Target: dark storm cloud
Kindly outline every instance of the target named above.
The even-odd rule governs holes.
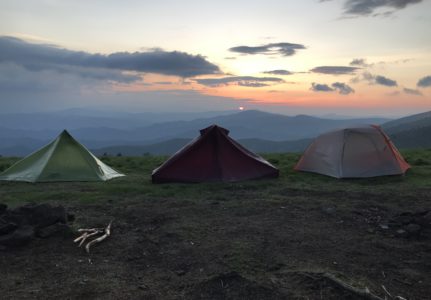
[[[311,69],[310,71],[315,73],[328,74],[337,75],[352,74],[356,72],[356,71],[361,68],[356,67],[342,66],[321,66]]]
[[[422,0],[346,0],[344,4],[344,14],[358,16],[381,16],[386,17],[391,15],[394,11],[402,9],[409,5],[419,3],[424,1]],[[381,13],[374,12],[380,9],[390,9]],[[332,0],[321,0],[318,2],[327,2]]]
[[[344,83],[338,82],[336,82],[331,85],[331,86],[341,94],[343,95],[347,95],[353,93],[354,93],[354,89],[352,88],[348,85]]]
[[[230,48],[229,51],[244,54],[257,54],[274,55],[291,56],[295,54],[296,50],[305,49],[307,48],[302,44],[286,43],[271,43],[266,45],[256,46],[239,46]]]
[[[426,76],[422,78],[418,81],[417,86],[420,87],[424,88],[427,87],[431,87],[431,74],[430,76]]]
[[[424,96],[423,95],[419,90],[407,88],[403,88],[404,93],[412,95],[420,96]]]
[[[264,74],[281,75],[290,75],[294,73],[287,70],[270,70],[272,71],[267,71],[263,72]]]
[[[333,91],[335,90],[326,84],[322,84],[314,83],[313,81],[311,88],[309,88],[313,91],[318,92],[328,92]]]
[[[271,84],[284,83],[283,79],[274,77],[264,77],[242,76],[229,76],[231,77],[215,78],[209,78],[195,79],[196,82],[202,85],[213,87],[229,85],[230,84],[252,87],[258,87],[267,86]]]
[[[219,68],[215,65],[209,62],[202,55],[193,55],[179,51],[168,52],[158,49],[154,49],[148,52],[118,52],[106,55],[102,54],[94,54],[82,51],[75,51],[59,48],[52,45],[40,44],[32,44],[20,39],[4,36],[0,38],[0,62],[9,62],[21,65],[30,70],[39,71],[45,69],[54,69],[60,66],[68,66],[84,68],[98,68],[125,71],[145,72],[184,77],[189,77],[198,75],[219,73]]]
[[[378,76],[375,76],[375,83],[377,84],[386,86],[391,87],[396,86],[398,85],[396,81],[380,75],[376,75]]]

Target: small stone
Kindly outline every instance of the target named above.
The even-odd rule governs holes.
[[[368,233],[373,234],[375,233],[375,229],[373,228],[368,228],[367,231]]]
[[[411,215],[403,214],[405,215],[400,215],[393,218],[393,222],[394,221],[401,224],[406,225],[412,222],[413,221],[413,217]]]
[[[389,229],[389,226],[386,224],[379,224],[380,228],[385,230]]]
[[[149,287],[144,284],[141,285],[139,285],[138,288],[142,290],[147,290],[148,288]]]
[[[412,224],[407,225],[405,228],[408,233],[412,235],[419,235],[421,230],[422,229],[420,225],[411,223]]]
[[[407,231],[403,229],[399,229],[396,231],[396,235],[399,237],[408,237],[408,235],[409,235]]]
[[[327,208],[323,208],[322,211],[327,214],[330,215],[334,215],[336,212],[336,208],[334,207],[325,207]]]
[[[420,221],[420,224],[426,227],[431,227],[431,211],[429,212],[423,216],[422,217]]]
[[[8,234],[12,232],[18,228],[17,224],[11,222],[4,225],[0,226],[0,235],[3,235]]]
[[[186,274],[186,271],[184,270],[178,270],[174,272],[179,276],[182,276]]]

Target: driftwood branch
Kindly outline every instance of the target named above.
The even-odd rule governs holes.
[[[78,248],[79,247],[81,247],[86,241],[89,238],[103,233],[103,235],[87,243],[85,247],[87,253],[91,252],[90,251],[90,247],[95,244],[101,242],[107,238],[111,234],[111,230],[112,220],[107,226],[106,228],[90,228],[78,229],[78,232],[83,233],[72,242],[76,243],[79,242]]]
[[[376,295],[369,290],[368,287],[360,288],[355,287],[339,278],[332,274],[327,272],[323,272],[297,271],[289,271],[289,273],[295,273],[309,278],[313,280],[325,279],[331,282],[341,288],[364,299],[373,300],[385,300],[385,298],[382,298]]]
[[[321,277],[327,279],[340,287],[366,299],[375,300],[384,300],[384,298],[382,298],[370,292],[370,291],[367,287],[363,288],[364,289],[354,287],[351,285],[334,276],[333,274],[327,273],[321,273]]]
[[[99,243],[106,239],[106,238],[110,236],[111,232],[111,228],[112,220],[105,229],[104,232],[105,232],[104,235],[100,236],[100,237],[93,240],[88,243],[85,247],[87,253],[90,253],[90,247],[94,244]]]

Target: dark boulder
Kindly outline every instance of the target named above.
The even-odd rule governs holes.
[[[42,228],[59,222],[62,223],[67,223],[67,215],[65,210],[63,206],[53,207],[48,204],[30,204],[17,208],[12,212],[23,216],[27,224],[35,226],[37,228]]]
[[[18,228],[14,231],[13,232],[6,235],[0,236],[0,245],[13,247],[26,245],[27,244],[33,239],[34,235],[34,228],[31,226],[23,226]]]
[[[422,227],[421,226],[417,224],[411,223],[405,227],[405,229],[409,234],[411,236],[418,236],[420,233],[422,229]]]
[[[0,225],[0,235],[3,235],[8,234],[17,229],[18,227],[19,226],[15,223],[11,222],[3,225]]]
[[[41,238],[45,238],[53,236],[58,236],[65,237],[65,238],[73,236],[73,233],[71,229],[68,225],[61,223],[56,223],[46,227],[37,229],[36,232],[36,236]]]

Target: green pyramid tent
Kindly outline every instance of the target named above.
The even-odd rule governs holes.
[[[102,162],[77,141],[65,130],[57,138],[47,145],[14,164],[0,175],[0,180],[15,181],[40,182],[77,181],[104,181],[124,175],[116,171]]]

